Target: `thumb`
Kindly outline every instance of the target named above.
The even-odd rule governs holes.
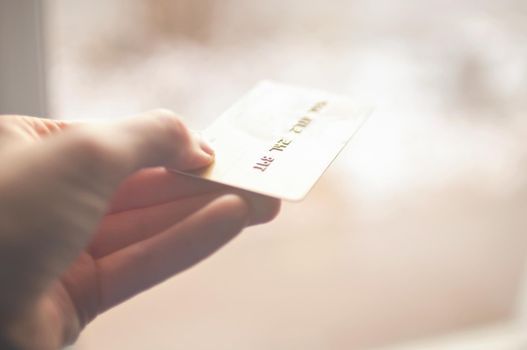
[[[213,161],[212,151],[190,132],[181,120],[170,111],[158,110],[132,119],[111,123],[99,123],[95,125],[73,124],[68,128],[18,152],[3,155],[3,164],[11,164],[0,173],[0,254],[0,275],[3,281],[10,281],[10,288],[0,292],[0,300],[12,300],[11,307],[26,303],[66,269],[85,247],[107,208],[107,201],[121,181],[130,174],[144,167],[165,166],[181,170],[203,167]]]
[[[180,170],[188,170],[203,167],[210,164],[213,159],[213,150],[195,133],[190,132],[180,117],[168,110],[158,109],[133,118],[111,123],[86,123],[70,124],[69,131],[64,133],[62,140],[58,141],[56,146],[63,151],[69,149],[77,155],[88,160],[100,161],[111,160],[113,164],[120,168],[116,171],[129,173],[146,167],[163,166]]]

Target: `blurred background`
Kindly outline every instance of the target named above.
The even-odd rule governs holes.
[[[256,349],[350,350],[450,349],[527,349],[526,265],[527,233],[527,2],[523,0],[448,1],[386,0],[111,0],[45,0],[44,5],[48,112],[51,117],[65,119],[108,119],[131,115],[156,107],[172,108],[185,117],[190,126],[201,130],[259,80],[266,79],[319,88],[369,101],[377,105],[374,114],[304,202],[284,205],[281,216],[271,224],[250,229],[211,259],[95,319],[72,349]]]

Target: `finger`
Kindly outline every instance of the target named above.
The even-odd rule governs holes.
[[[103,311],[191,266],[207,257],[231,239],[241,231],[248,220],[249,208],[246,202],[240,196],[228,195],[217,199],[206,207],[179,224],[154,237],[126,248],[97,261],[101,290],[101,311]]]
[[[109,212],[114,213],[157,205],[177,200],[185,197],[215,192],[228,193],[236,193],[246,198],[250,203],[253,208],[252,212],[253,214],[251,223],[255,224],[270,221],[278,214],[280,207],[280,200],[208,181],[168,171],[164,168],[151,168],[142,170],[131,176],[122,183],[118,188],[112,199]]]
[[[105,216],[95,237],[90,246],[89,251],[94,258],[99,258],[110,254],[127,246],[149,238],[175,224],[206,205],[219,196],[234,193],[245,199],[250,207],[249,225],[254,225],[270,221],[278,214],[280,207],[280,200],[238,190],[231,189],[223,187],[221,191],[216,191],[196,196],[187,197],[163,204],[140,209],[134,209]]]
[[[207,181],[183,175],[169,171],[165,168],[159,167],[140,170],[125,180],[117,189],[111,201],[109,212],[114,213],[134,209],[142,208],[165,203],[184,197],[222,190],[223,186]]]
[[[170,111],[164,110],[155,110],[139,117],[112,123],[76,124],[70,127],[70,142],[74,145],[84,146],[88,157],[93,156],[100,158],[102,152],[106,159],[111,159],[114,163],[113,170],[125,175],[129,175],[140,169],[149,167],[164,166],[178,170],[189,170],[203,167],[210,164],[213,159],[210,147],[195,134],[191,133],[180,118]]]
[[[159,205],[140,209],[134,209],[105,216],[101,223],[100,228],[90,245],[89,250],[90,254],[95,258],[100,258],[123,248],[137,242],[145,240],[159,233],[172,226],[191,214],[202,208],[221,194],[216,193],[210,193],[202,195],[184,198]]]

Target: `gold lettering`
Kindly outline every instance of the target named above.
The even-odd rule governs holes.
[[[289,130],[295,133],[300,133],[302,132],[304,128],[308,126],[312,120],[312,119],[308,117],[304,117],[302,118]]]
[[[299,134],[311,123],[313,119],[307,116],[303,116],[294,124],[289,131],[294,133]],[[274,160],[274,158],[266,156],[264,156],[257,162],[256,162],[253,168],[262,172],[266,171],[266,170]],[[282,138],[275,143],[272,148],[267,151],[271,152],[274,151],[283,152],[287,147],[293,140],[291,139]],[[320,101],[308,110],[308,112],[317,113],[319,112],[327,105],[327,101]]]
[[[319,101],[321,102],[317,102],[309,111],[314,112],[318,112],[322,109],[327,105],[327,101]]]

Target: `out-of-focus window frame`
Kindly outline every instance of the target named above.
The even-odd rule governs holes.
[[[48,115],[45,73],[44,23],[43,6],[41,0],[26,0],[22,1],[6,0],[0,0],[0,114],[23,114],[43,117]]]

